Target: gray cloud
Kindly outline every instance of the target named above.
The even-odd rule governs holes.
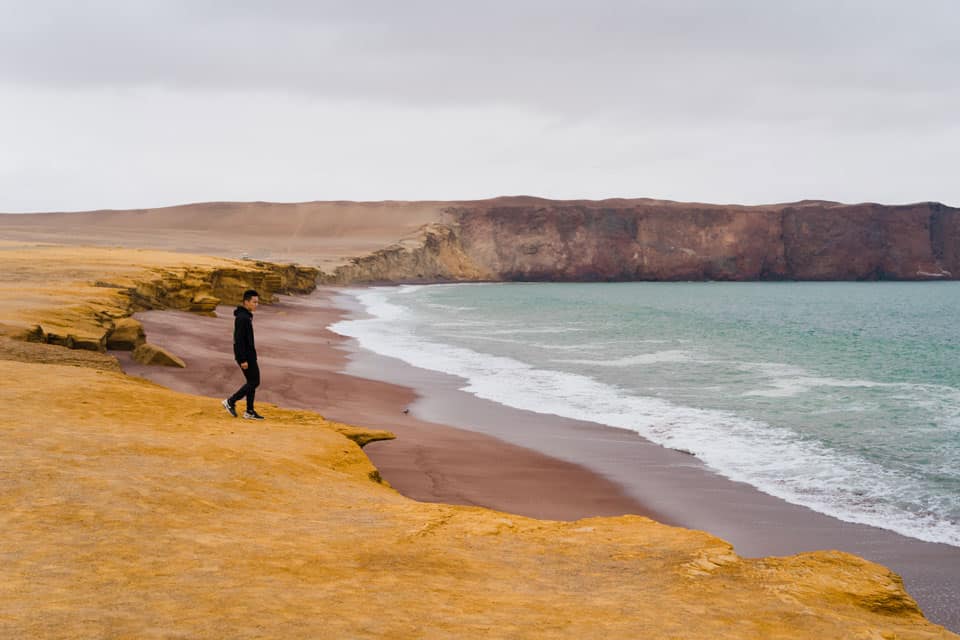
[[[706,157],[728,165],[713,171],[728,174],[738,167],[758,178],[765,158],[778,157],[793,176],[811,174],[811,193],[796,193],[773,175],[773,197],[867,195],[885,179],[875,161],[895,144],[920,156],[908,168],[931,163],[924,177],[914,176],[899,199],[913,199],[942,173],[936,162],[957,160],[960,59],[960,6],[951,0],[904,2],[834,0],[797,2],[730,0],[618,1],[520,0],[479,3],[448,0],[309,2],[198,1],[76,2],[0,2],[0,85],[10,98],[27,102],[40,95],[64,97],[63,111],[48,113],[49,125],[71,138],[69,104],[94,104],[96,92],[114,92],[116,117],[137,122],[143,95],[161,95],[171,104],[197,104],[206,95],[210,105],[249,99],[277,110],[256,120],[302,117],[301,126],[310,126],[308,103],[329,115],[339,105],[346,121],[364,112],[409,128],[409,109],[436,112],[460,128],[487,132],[475,152],[491,161],[526,154],[532,162],[518,167],[533,185],[552,182],[534,175],[557,161],[542,155],[552,139],[561,140],[569,172],[589,173],[573,157],[577,145],[590,149],[591,161],[617,174],[615,160],[636,172],[671,165],[678,174],[658,178],[657,184],[677,184],[681,191],[662,194],[682,199],[727,194],[703,174],[712,167]],[[817,184],[834,190],[838,161],[875,168],[843,193],[822,193]],[[89,150],[122,146],[116,123],[101,122],[93,109],[85,126],[106,133]],[[627,188],[627,176],[619,189],[604,179],[582,187],[583,194],[659,195]],[[205,127],[217,127],[216,114],[198,106],[196,121],[182,126],[199,140]],[[955,186],[944,185],[922,197],[960,198]],[[731,190],[743,200],[770,197],[742,185]],[[433,136],[429,122],[418,121],[417,136]],[[502,118],[503,127],[476,124],[483,118]],[[576,136],[601,136],[590,144]],[[414,159],[432,168],[433,158]],[[488,186],[493,196],[507,187]]]
[[[113,2],[13,3],[0,25],[0,78],[7,82],[64,86],[162,86],[186,89],[265,89],[340,98],[462,104],[513,102],[557,112],[720,116],[767,117],[773,120],[832,113],[835,105],[907,114],[920,106],[920,116],[933,117],[957,106],[960,9],[954,2],[767,2],[731,1],[617,2],[521,1],[478,3],[421,0],[400,2]]]

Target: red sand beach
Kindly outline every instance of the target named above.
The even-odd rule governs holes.
[[[405,495],[419,500],[480,505],[519,514],[556,520],[637,512],[671,524],[706,530],[733,543],[741,556],[782,555],[817,549],[842,549],[886,565],[903,576],[908,590],[931,620],[960,631],[960,548],[919,541],[870,526],[846,523],[770,496],[717,475],[691,456],[651,444],[633,433],[596,424],[515,410],[479,399],[459,390],[459,379],[419,369],[360,350],[326,328],[352,310],[349,298],[334,288],[301,297],[282,297],[278,304],[261,307],[255,321],[263,380],[257,401],[315,410],[333,420],[394,431],[398,440],[372,443],[365,449],[386,480]],[[167,348],[185,360],[187,369],[147,367],[118,352],[125,370],[181,391],[223,398],[242,384],[242,377],[232,358],[232,309],[220,306],[216,319],[183,313],[154,311],[138,314],[150,342]],[[243,428],[256,428],[258,423],[244,421]],[[269,419],[269,408],[259,408]]]

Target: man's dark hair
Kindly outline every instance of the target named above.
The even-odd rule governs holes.
[[[243,292],[243,301],[245,302],[249,300],[254,297],[260,297],[256,290],[250,289]]]

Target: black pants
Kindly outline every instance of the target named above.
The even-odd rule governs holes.
[[[248,364],[248,369],[241,369],[247,382],[234,394],[227,400],[231,405],[235,405],[241,398],[246,398],[246,409],[249,413],[254,411],[255,390],[260,385],[260,371],[256,360],[251,360]]]

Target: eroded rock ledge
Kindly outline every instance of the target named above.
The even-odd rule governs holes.
[[[0,308],[0,337],[8,338],[0,344],[4,353],[18,354],[17,359],[25,358],[31,351],[12,342],[38,343],[103,354],[107,348],[131,350],[150,360],[156,359],[156,350],[145,353],[142,327],[129,317],[137,311],[152,309],[175,309],[209,314],[223,301],[238,302],[246,288],[256,288],[265,302],[270,303],[279,293],[308,293],[315,288],[319,270],[313,267],[196,256],[146,250],[11,243],[1,254],[3,271],[0,275],[0,293],[16,303]],[[46,363],[52,352],[34,349],[35,356]],[[83,359],[83,363],[97,361],[96,357]],[[176,358],[167,358],[169,363],[176,364]],[[61,355],[58,361],[71,359]]]
[[[319,272],[316,268],[257,261],[247,267],[225,268],[189,268],[156,270],[153,278],[137,283],[135,287],[124,289],[130,298],[132,311],[155,309],[172,309],[211,313],[222,300],[239,300],[244,290],[250,288],[256,289],[265,303],[272,302],[276,294],[299,293],[309,293],[315,289]]]
[[[308,293],[315,289],[319,271],[311,267],[255,262],[248,268],[213,268],[209,267],[154,269],[150,276],[127,285],[97,280],[94,286],[117,289],[119,305],[93,310],[93,315],[103,329],[102,333],[84,336],[46,328],[39,323],[25,335],[28,341],[60,345],[70,348],[104,352],[119,328],[123,338],[117,341],[123,349],[128,339],[127,332],[137,332],[136,327],[120,321],[138,311],[153,309],[170,309],[212,314],[221,301],[236,301],[242,299],[242,292],[250,287],[256,289],[264,302],[272,302],[277,294]],[[135,349],[142,342],[135,338],[131,348]]]

